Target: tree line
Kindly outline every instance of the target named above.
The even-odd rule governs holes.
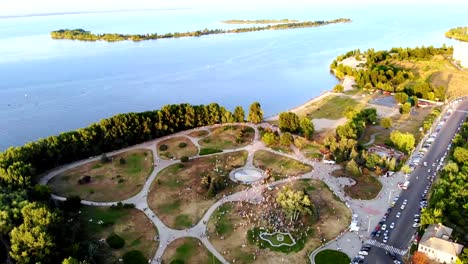
[[[68,205],[58,205],[50,200],[50,188],[35,184],[41,174],[58,166],[126,147],[188,129],[221,123],[244,122],[245,116],[243,108],[238,105],[232,113],[216,103],[206,105],[177,104],[164,106],[158,110],[135,113],[119,114],[102,120],[87,127],[38,140],[19,147],[11,147],[0,154],[0,241],[0,250],[5,247],[10,257],[17,263],[58,263],[70,256],[93,263],[93,255],[100,245],[82,237],[83,231],[79,226],[69,226],[76,222],[66,221],[72,218],[67,210]],[[248,121],[258,123],[263,121],[263,112],[259,103],[255,101],[249,109]]]
[[[468,27],[455,27],[457,28],[453,28],[447,31],[445,34],[446,37],[468,42]]]
[[[417,80],[416,76],[409,70],[395,65],[395,61],[400,61],[412,59],[429,59],[436,55],[453,55],[453,48],[444,46],[440,48],[435,48],[432,46],[427,47],[405,48],[398,47],[387,51],[376,51],[373,49],[369,49],[363,53],[358,49],[339,56],[331,63],[330,68],[339,79],[343,79],[345,75],[355,77],[356,84],[359,88],[371,90],[376,89],[380,89],[384,91],[404,94],[407,96],[406,100],[413,97],[434,100],[442,101],[446,99],[446,88],[442,86],[434,86],[428,81]],[[350,57],[355,57],[360,60],[363,56],[366,60],[360,67],[354,68],[342,64],[341,61]],[[401,104],[406,102],[401,102],[402,97],[399,97]]]
[[[438,223],[442,223],[454,229],[454,235],[459,243],[466,245],[468,241],[466,234],[468,234],[468,197],[467,193],[468,187],[468,117],[463,124],[460,131],[453,140],[448,162],[439,174],[439,178],[431,191],[429,206],[422,211],[421,220],[422,225]],[[460,258],[464,263],[468,263],[468,249],[465,248]]]
[[[222,21],[222,23],[229,24],[259,24],[286,23],[295,23],[299,22],[299,20],[287,19],[275,20],[277,19],[270,19],[252,20],[238,20],[232,19],[234,20],[226,20]]]
[[[88,41],[96,41],[101,40],[110,42],[130,40],[132,41],[153,40],[167,38],[194,37],[198,37],[206,35],[249,32],[269,30],[282,30],[300,28],[315,27],[339,23],[346,23],[352,21],[348,18],[341,18],[337,19],[324,21],[310,21],[278,24],[259,27],[254,27],[231,29],[208,29],[185,32],[179,32],[160,34],[155,33],[143,34],[125,34],[111,33],[97,34],[81,29],[62,29],[50,32],[52,39],[66,39]]]

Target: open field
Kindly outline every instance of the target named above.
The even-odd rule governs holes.
[[[253,162],[255,166],[263,169],[267,169],[271,170],[271,175],[276,179],[304,174],[308,172],[312,171],[312,167],[306,164],[304,164],[296,160],[276,154],[268,151],[263,150],[259,150],[255,152]]]
[[[198,222],[207,209],[215,202],[216,198],[214,194],[218,196],[243,188],[230,180],[228,174],[233,169],[244,165],[247,158],[247,151],[239,151],[206,157],[192,159],[187,162],[174,164],[162,170],[153,183],[148,198],[148,202],[150,207],[166,225],[173,228],[184,229]],[[212,179],[217,179],[224,189],[219,189],[217,193],[210,193],[210,190],[203,181],[209,178]]]
[[[131,250],[140,250],[148,259],[153,257],[158,245],[154,239],[157,234],[157,231],[149,219],[143,213],[136,209],[103,207],[94,207],[86,206],[81,209],[80,219],[87,233],[87,235],[95,239],[107,238],[110,234],[114,233],[125,239],[125,244],[123,248],[116,250],[109,247],[105,242],[102,248],[103,254],[101,263],[117,263],[124,253]],[[99,224],[100,220],[104,223]]]
[[[352,176],[347,174],[342,170],[337,170],[331,173],[333,176],[342,177],[346,177],[351,178],[356,181],[356,184],[351,186],[345,186],[344,188],[345,194],[354,199],[368,200],[376,198],[382,188],[382,184],[375,176],[369,175],[364,173],[358,176]]]
[[[204,137],[208,135],[210,133],[206,130],[195,130],[197,131],[190,132],[188,135],[188,136],[196,138]]]
[[[351,259],[344,253],[339,251],[333,250],[324,250],[322,251],[321,251],[316,255],[314,260],[316,264],[347,264],[351,262]]]
[[[318,213],[319,219],[314,219],[310,222],[306,220],[307,225],[310,229],[306,240],[301,243],[306,243],[297,248],[298,252],[285,253],[274,251],[267,248],[261,248],[249,241],[247,233],[255,227],[262,227],[255,217],[259,215],[271,213],[271,209],[263,204],[235,203],[228,203],[219,208],[213,215],[209,221],[208,226],[208,233],[210,236],[210,240],[218,251],[231,263],[252,263],[274,263],[280,259],[285,263],[298,263],[302,264],[307,262],[308,253],[321,245],[320,238],[324,238],[326,241],[333,239],[349,226],[351,217],[351,211],[340,201],[334,195],[322,181],[314,180],[299,180],[293,182],[291,188],[295,190],[305,190],[313,202]],[[278,190],[268,191],[267,194],[275,197]]]
[[[320,152],[321,145],[314,141],[310,141],[302,137],[295,137],[294,144],[302,153],[306,158],[313,160],[319,159],[319,161],[322,157],[322,155]]]
[[[305,106],[301,109],[296,112],[300,116],[306,116],[313,119],[319,119],[323,118],[336,120],[342,118],[344,110],[349,107],[352,107],[357,110],[364,108],[364,104],[359,102],[349,96],[331,95],[320,100]]]
[[[157,146],[158,154],[162,159],[173,159],[171,158],[179,159],[184,156],[190,157],[194,156],[198,154],[198,149],[188,138],[184,137],[172,137],[170,138],[159,142]],[[167,147],[162,147],[164,145]]]
[[[193,263],[200,264],[217,264],[221,263],[216,257],[211,254],[198,239],[194,238],[181,238],[172,242],[166,249],[163,256],[163,263],[174,264],[189,264]]]
[[[226,126],[218,127],[213,129],[210,135],[204,138],[199,141],[200,146],[205,148],[220,149],[230,149],[242,147],[247,145],[251,143],[254,137],[254,129],[248,126],[242,125],[228,125]]]
[[[65,197],[74,195],[78,195],[82,199],[102,202],[119,201],[129,198],[138,193],[147,178],[153,169],[153,160],[152,151],[140,149],[130,151],[110,157],[111,161],[104,163],[100,160],[91,162],[69,170],[53,178],[49,183],[53,193]],[[91,176],[90,183],[79,184],[78,180],[85,176]],[[126,162],[121,162],[122,157]]]

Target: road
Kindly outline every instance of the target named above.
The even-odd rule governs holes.
[[[443,156],[457,131],[458,125],[467,117],[468,104],[468,100],[464,100],[455,106],[455,111],[451,114],[446,123],[441,129],[425,156],[421,159],[420,166],[416,167],[409,177],[411,183],[408,189],[401,192],[400,197],[393,209],[389,214],[385,223],[389,232],[389,238],[387,243],[382,243],[383,235],[384,230],[380,236],[368,241],[373,246],[365,260],[368,263],[389,264],[394,263],[390,256],[386,254],[387,250],[397,254],[397,258],[401,261],[402,257],[400,254],[406,251],[417,229],[412,227],[415,214],[420,214],[420,203],[424,189],[431,183],[427,175],[434,175],[436,168],[431,165],[435,162],[437,167],[438,162]],[[402,210],[400,208],[405,198],[408,202],[407,207]],[[392,222],[396,223],[394,229],[388,229]],[[401,212],[400,218],[396,218],[397,212]],[[427,162],[427,167],[423,166],[423,162]],[[427,173],[430,168],[431,172]]]

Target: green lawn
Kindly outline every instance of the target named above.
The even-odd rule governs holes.
[[[263,150],[255,151],[254,158],[254,165],[261,168],[271,170],[271,175],[276,178],[295,176],[303,174],[311,171],[312,167],[306,164],[300,162],[294,159],[286,157],[267,151]]]
[[[318,264],[349,264],[351,260],[346,254],[339,251],[333,250],[323,250],[318,253],[315,257],[315,263]]]
[[[164,253],[163,258],[163,263],[174,264],[190,264],[194,263],[199,264],[220,264],[221,262],[208,251],[198,239],[192,238],[181,238],[172,242],[167,248]]]
[[[216,220],[215,225],[216,232],[220,235],[227,235],[231,233],[232,233],[234,225],[233,224],[228,217],[228,213],[231,209],[232,211],[232,205],[228,203],[221,205],[215,212],[213,216]]]
[[[354,99],[347,96],[331,95],[326,97],[319,101],[310,104],[305,107],[296,113],[300,116],[306,116],[313,119],[318,118],[334,119],[334,120],[342,118],[344,110],[349,107],[353,107],[357,110],[364,108],[364,104],[360,103]]]
[[[216,149],[220,150],[237,148],[245,146],[251,143],[254,137],[255,132],[253,128],[248,126],[242,125],[229,125],[227,126],[218,127],[213,129],[210,135],[200,140],[199,143],[203,148]]]
[[[108,264],[117,263],[124,253],[133,250],[138,250],[142,252],[147,259],[152,258],[158,246],[154,238],[157,234],[157,230],[148,218],[139,210],[131,208],[103,207],[98,207],[84,206],[81,208],[80,221],[87,236],[97,240],[103,238],[107,238],[110,234],[115,233],[124,239],[125,243],[123,248],[116,250],[110,248],[105,242],[100,248],[100,252],[98,258],[100,263]]]

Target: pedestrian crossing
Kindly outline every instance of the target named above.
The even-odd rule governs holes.
[[[365,244],[367,244],[372,245],[383,249],[387,251],[392,252],[396,254],[403,255],[407,253],[407,249],[403,250],[404,249],[399,249],[381,242],[371,239],[370,239],[365,242]]]

